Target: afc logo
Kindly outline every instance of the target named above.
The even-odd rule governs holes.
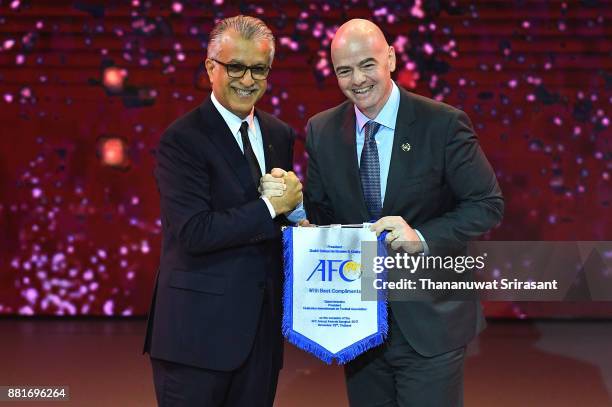
[[[361,265],[351,260],[325,260],[321,259],[317,264],[313,271],[308,277],[306,281],[310,281],[312,279],[318,280],[320,276],[320,281],[333,281],[333,276],[336,271],[341,279],[347,282],[351,282],[360,278],[361,274]]]

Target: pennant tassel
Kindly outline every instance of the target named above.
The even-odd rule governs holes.
[[[339,365],[345,364],[370,349],[380,345],[385,341],[388,333],[388,316],[387,297],[385,291],[379,291],[376,310],[378,331],[350,345],[335,353],[331,352],[319,344],[294,330],[293,325],[293,298],[294,258],[294,231],[299,229],[292,227],[286,227],[283,234],[284,277],[283,298],[283,309],[282,332],[288,341],[299,348],[312,354],[327,364],[331,364],[335,359]],[[386,232],[378,236],[377,254],[383,256],[387,254],[384,240]],[[380,274],[386,281],[386,271]]]

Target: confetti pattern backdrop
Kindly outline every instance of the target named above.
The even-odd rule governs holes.
[[[484,238],[500,240],[611,240],[610,207],[610,111],[612,79],[612,4],[608,1],[360,1],[230,2],[221,0],[160,2],[139,0],[126,1],[0,0],[0,291],[0,314],[143,316],[147,311],[159,254],[160,231],[158,195],[153,176],[153,152],[162,131],[177,117],[198,105],[211,89],[201,71],[209,32],[215,19],[242,13],[261,17],[277,35],[277,51],[268,91],[260,106],[291,124],[300,134],[296,150],[296,170],[303,176],[307,160],[303,152],[304,127],[308,116],[343,101],[331,68],[328,44],[338,26],[349,18],[364,17],[379,24],[395,48],[400,66],[394,78],[408,89],[464,109],[473,120],[485,152],[495,168],[507,201],[504,223]],[[612,306],[603,304],[522,304],[486,304],[488,314],[522,317],[536,315],[612,315]]]

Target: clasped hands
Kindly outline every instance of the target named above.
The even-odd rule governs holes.
[[[287,213],[293,210],[303,200],[302,189],[302,185],[295,173],[278,168],[274,168],[270,173],[263,176],[260,181],[259,192],[270,200],[277,214]],[[400,216],[385,216],[370,226],[370,230],[375,231],[378,237],[385,229],[389,232],[385,239],[386,243],[390,245],[393,250],[402,249],[411,254],[420,253],[424,251],[424,246],[414,229]],[[310,226],[308,220],[304,219],[298,224],[301,226]]]
[[[295,209],[298,204],[302,202],[303,198],[302,189],[302,185],[294,172],[290,171],[288,172],[280,168],[274,168],[269,174],[265,174],[260,180],[260,184],[258,189],[261,195],[267,197],[274,208],[276,214],[285,214]]]

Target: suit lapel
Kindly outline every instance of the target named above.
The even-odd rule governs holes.
[[[270,124],[267,118],[258,111],[258,109],[255,109],[255,114],[257,117],[259,125],[261,132],[262,141],[264,150],[264,154],[265,164],[266,173],[270,173],[271,170],[276,163],[276,157],[275,153],[274,144],[275,139],[271,129]]]
[[[248,163],[229,128],[221,115],[214,106],[210,98],[209,98],[199,107],[203,116],[203,121],[205,130],[204,132],[215,146],[219,149],[221,154],[237,177],[244,188],[248,192],[252,195],[256,193],[256,187],[253,182]]]
[[[382,211],[382,216],[392,215],[393,204],[401,192],[401,180],[413,172],[416,162],[417,156],[414,147],[418,144],[416,138],[418,135],[414,126],[416,118],[410,96],[407,92],[400,88],[400,104],[396,121],[390,165]],[[408,146],[410,146],[410,150],[404,151]]]
[[[345,170],[338,172],[342,178],[336,185],[344,185],[346,188],[345,195],[351,204],[347,206],[346,210],[353,209],[357,210],[359,218],[365,221],[369,220],[369,216],[363,195],[357,157],[356,140],[356,119],[353,104],[347,103],[347,107],[343,115],[340,130],[341,137],[335,137],[339,144],[333,151],[338,151],[337,163],[341,164],[337,167]]]

